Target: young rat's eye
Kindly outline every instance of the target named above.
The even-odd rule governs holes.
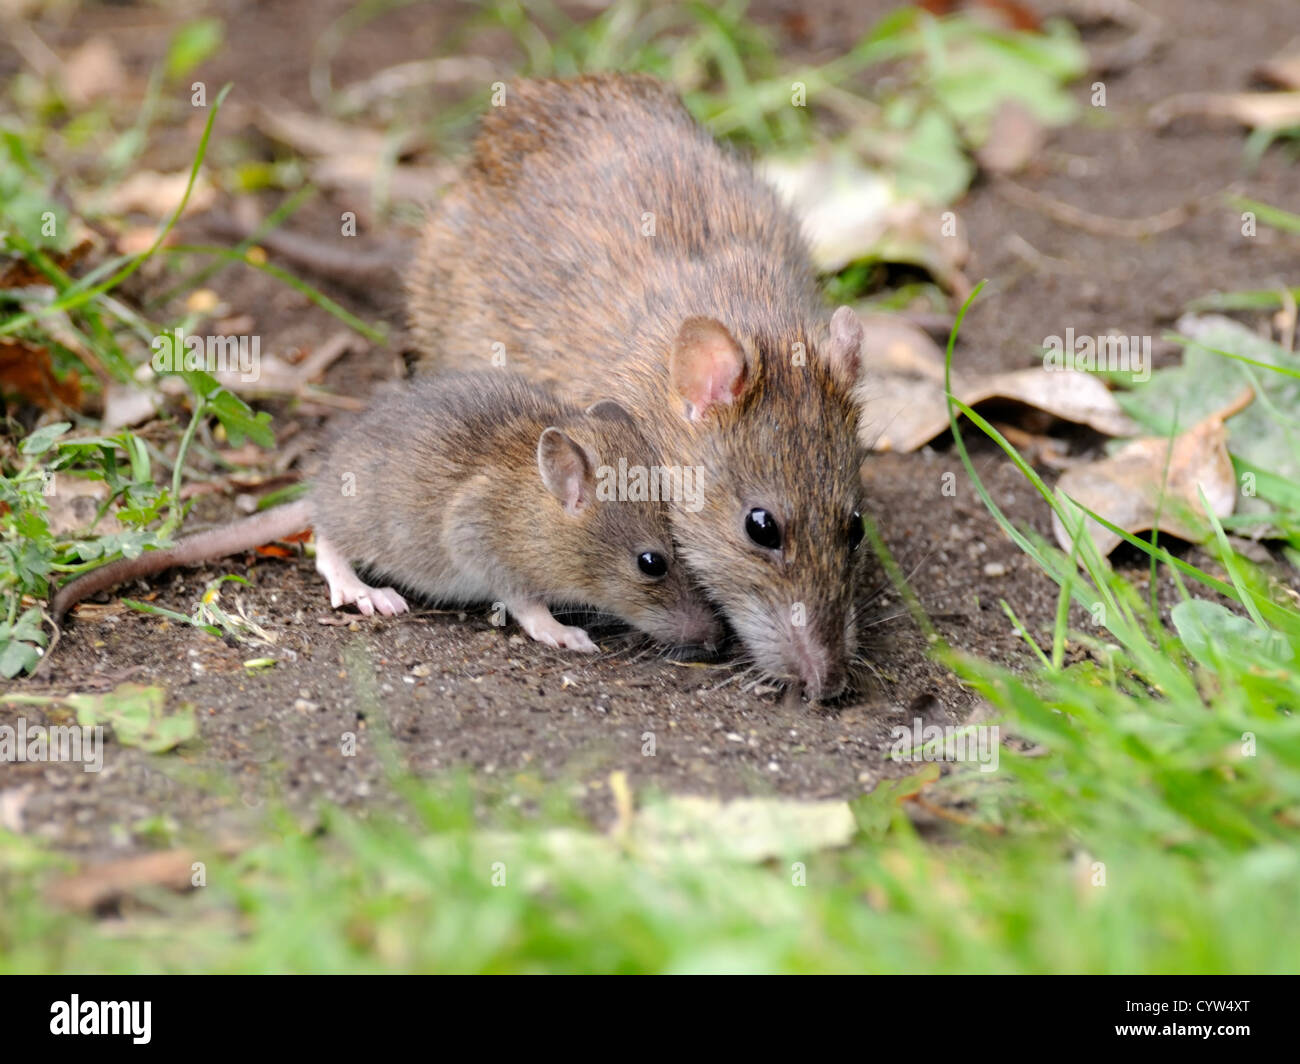
[[[745,522],[745,530],[749,537],[756,545],[773,550],[781,549],[781,535],[779,527],[774,517],[767,510],[760,508],[754,508],[747,514]]]
[[[668,572],[668,561],[662,554],[648,550],[638,556],[637,563],[641,572],[650,577],[655,578],[663,577]]]
[[[848,540],[851,551],[856,551],[864,537],[864,527],[861,513],[855,510],[851,515],[848,528]]]

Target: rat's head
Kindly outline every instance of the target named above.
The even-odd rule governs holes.
[[[689,434],[688,449],[704,468],[703,505],[695,510],[673,508],[682,557],[718,603],[754,663],[769,674],[803,685],[810,698],[831,698],[843,691],[858,642],[855,594],[863,575],[863,492],[860,474],[863,450],[858,438],[858,409],[851,396],[858,377],[863,331],[855,312],[843,306],[817,335],[740,340],[717,320],[693,317],[683,324],[670,352],[669,381]]]
[[[592,406],[581,419],[562,428],[550,426],[541,433],[537,450],[537,464],[543,485],[559,504],[566,582],[563,593],[614,615],[660,641],[675,646],[695,646],[711,652],[721,641],[722,626],[708,600],[696,587],[675,552],[665,491],[673,488],[672,476],[652,458],[652,449],[625,408],[608,399]]]

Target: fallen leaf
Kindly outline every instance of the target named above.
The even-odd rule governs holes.
[[[48,348],[42,345],[6,337],[0,337],[0,392],[19,396],[45,410],[81,409],[81,391],[79,378],[71,371],[61,380],[55,374]]]
[[[865,370],[856,394],[863,411],[860,432],[865,445],[877,451],[911,452],[950,427],[944,382],[944,354],[922,330],[902,320],[882,315],[863,315]],[[1013,400],[1115,437],[1136,434],[1139,426],[1122,412],[1113,394],[1097,376],[1079,371],[1032,368],[975,378],[953,371],[953,395],[971,407],[991,399]]]
[[[1189,599],[1176,604],[1171,611],[1171,619],[1185,647],[1195,660],[1209,669],[1217,669],[1216,650],[1219,660],[1226,656],[1231,659],[1253,661],[1262,665],[1283,665],[1293,660],[1294,652],[1282,633],[1256,625],[1249,619],[1238,615],[1220,604],[1202,599]]]
[[[863,165],[851,152],[841,149],[801,159],[768,158],[761,163],[760,170],[801,217],[817,269],[830,274],[857,260],[910,263],[928,271],[940,284],[954,292],[963,292],[967,284],[959,272],[970,252],[960,220],[946,232],[937,211],[899,194],[890,178]]]
[[[1238,492],[1234,469],[1227,448],[1227,429],[1223,422],[1252,401],[1255,393],[1247,390],[1231,404],[1173,438],[1145,437],[1133,440],[1111,457],[1068,470],[1057,483],[1058,496],[1075,502],[1133,535],[1159,527],[1160,531],[1193,542],[1204,541],[1212,532],[1201,501],[1201,492],[1218,519],[1233,514]],[[1090,518],[1083,518],[1084,527],[1104,557],[1124,540]],[[1052,522],[1057,542],[1067,551],[1073,548],[1073,536],[1054,511]],[[1066,501],[1073,519],[1083,515]]]
[[[149,250],[157,240],[157,229],[152,226],[127,226],[115,237],[114,246],[117,252],[124,255],[139,255]],[[176,243],[177,239],[175,231],[167,234],[164,240],[164,247]]]
[[[134,173],[119,184],[107,198],[106,208],[114,214],[142,213],[157,219],[169,218],[179,206],[190,178],[189,170],[168,174],[144,170]],[[200,174],[196,179],[184,212],[188,216],[205,211],[215,202],[216,192],[210,181]]]
[[[79,912],[92,912],[143,887],[161,887],[178,891],[190,890],[196,854],[188,850],[172,850],[115,860],[91,866],[80,872],[52,883],[49,889],[50,899],[62,907]]]
[[[325,190],[364,193],[369,197],[377,183],[382,182],[387,198],[397,202],[423,203],[435,198],[439,190],[450,184],[457,173],[450,165],[436,166],[401,165],[386,167],[382,156],[352,154],[328,157],[314,162],[309,169],[312,183]]]
[[[117,51],[109,40],[98,36],[88,41],[69,56],[62,64],[61,81],[68,102],[77,107],[83,107],[97,99],[119,93],[122,89],[127,75]]]
[[[1046,140],[1046,126],[1026,107],[1017,100],[1003,100],[994,114],[986,141],[976,151],[976,159],[983,169],[992,173],[1006,175],[1017,173],[1026,167],[1033,158],[1039,154]]]
[[[76,711],[78,723],[83,726],[110,725],[118,742],[126,746],[136,746],[150,753],[161,753],[189,740],[198,733],[193,703],[183,703],[172,715],[165,712],[166,692],[162,687],[125,683],[104,694],[78,693],[60,699]]]
[[[25,258],[17,257],[5,261],[0,273],[0,289],[13,289],[50,285],[50,279],[34,265]],[[88,255],[94,245],[90,239],[83,239],[67,252],[58,253],[50,249],[42,249],[49,260],[63,272],[68,273]]]
[[[137,386],[114,381],[106,387],[104,392],[101,431],[106,434],[110,434],[121,428],[137,425],[149,419],[157,412],[159,404],[155,395]]]
[[[105,482],[55,473],[52,486],[54,491],[45,498],[47,508],[46,515],[50,530],[55,536],[70,538],[89,529],[103,503],[110,496],[110,489]],[[123,527],[111,511],[104,514],[95,525],[95,534],[101,536],[123,531]]]
[[[1289,45],[1276,55],[1259,66],[1257,74],[1263,80],[1285,89],[1300,90],[1300,39],[1292,41]]]
[[[1262,517],[1289,506],[1290,486],[1300,484],[1300,356],[1229,318],[1213,314],[1184,314],[1175,325],[1179,333],[1193,342],[1184,346],[1182,365],[1157,371],[1146,383],[1114,395],[1121,408],[1151,435],[1168,437],[1230,405],[1247,388],[1253,389],[1259,399],[1229,420],[1230,452],[1239,465],[1238,474],[1251,473],[1237,505],[1236,513]],[[1270,524],[1261,521],[1250,534],[1259,538],[1273,533]]]
[[[313,184],[327,190],[369,193],[378,181],[383,183],[387,196],[396,201],[426,202],[442,187],[454,180],[456,172],[452,165],[428,166],[401,165],[398,161],[420,145],[421,134],[413,129],[394,142],[387,134],[366,127],[349,125],[316,115],[307,114],[283,104],[260,106],[255,117],[256,124],[268,137],[292,148],[309,160],[310,177]]]
[[[942,768],[932,761],[916,773],[905,777],[880,780],[872,790],[856,799],[849,806],[858,828],[872,839],[880,839],[886,834],[901,802],[914,797],[940,777]]]
[[[1286,129],[1300,124],[1300,91],[1287,92],[1203,93],[1186,93],[1173,96],[1152,107],[1149,120],[1156,126],[1164,126],[1181,117],[1225,118],[1252,128]]]
[[[1014,0],[922,0],[917,6],[936,16],[951,15],[959,9],[975,10],[991,24],[1006,29],[1035,32],[1041,29],[1041,20],[1038,14],[1025,5]]]
[[[19,787],[14,787],[0,792],[0,829],[19,836],[24,833],[23,810],[34,789],[32,783]]]
[[[633,848],[650,857],[754,862],[848,845],[858,827],[846,801],[799,801],[770,798],[749,798],[730,801],[694,796],[675,796],[647,807],[636,814],[627,833]]]
[[[418,141],[419,134],[412,130],[397,145],[391,145],[388,135],[371,128],[341,123],[325,117],[300,111],[282,103],[258,107],[254,123],[266,135],[309,158],[337,156],[390,156],[399,155]]]

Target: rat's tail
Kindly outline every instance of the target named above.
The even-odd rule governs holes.
[[[184,538],[169,548],[145,552],[134,558],[122,559],[92,570],[64,585],[51,600],[50,611],[56,622],[75,604],[90,595],[128,581],[153,575],[173,567],[207,561],[252,548],[309,528],[313,522],[308,501],[301,499],[202,533]]]

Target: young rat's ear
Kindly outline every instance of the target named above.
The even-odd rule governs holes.
[[[570,516],[579,515],[595,498],[595,458],[591,453],[556,427],[545,428],[540,437],[537,452],[538,468],[543,482],[549,492],[559,499]]]
[[[744,391],[749,370],[744,350],[724,325],[714,319],[693,316],[684,322],[674,342],[670,356],[669,370],[671,386],[687,403],[686,417],[693,421],[703,419],[715,405],[733,403]]]
[[[584,413],[588,415],[611,421],[619,421],[636,426],[636,422],[632,414],[623,406],[614,399],[602,399],[589,406]]]
[[[830,322],[829,339],[825,352],[826,360],[832,371],[845,384],[851,387],[857,383],[861,368],[864,331],[862,323],[856,312],[850,306],[840,306],[835,312]]]

